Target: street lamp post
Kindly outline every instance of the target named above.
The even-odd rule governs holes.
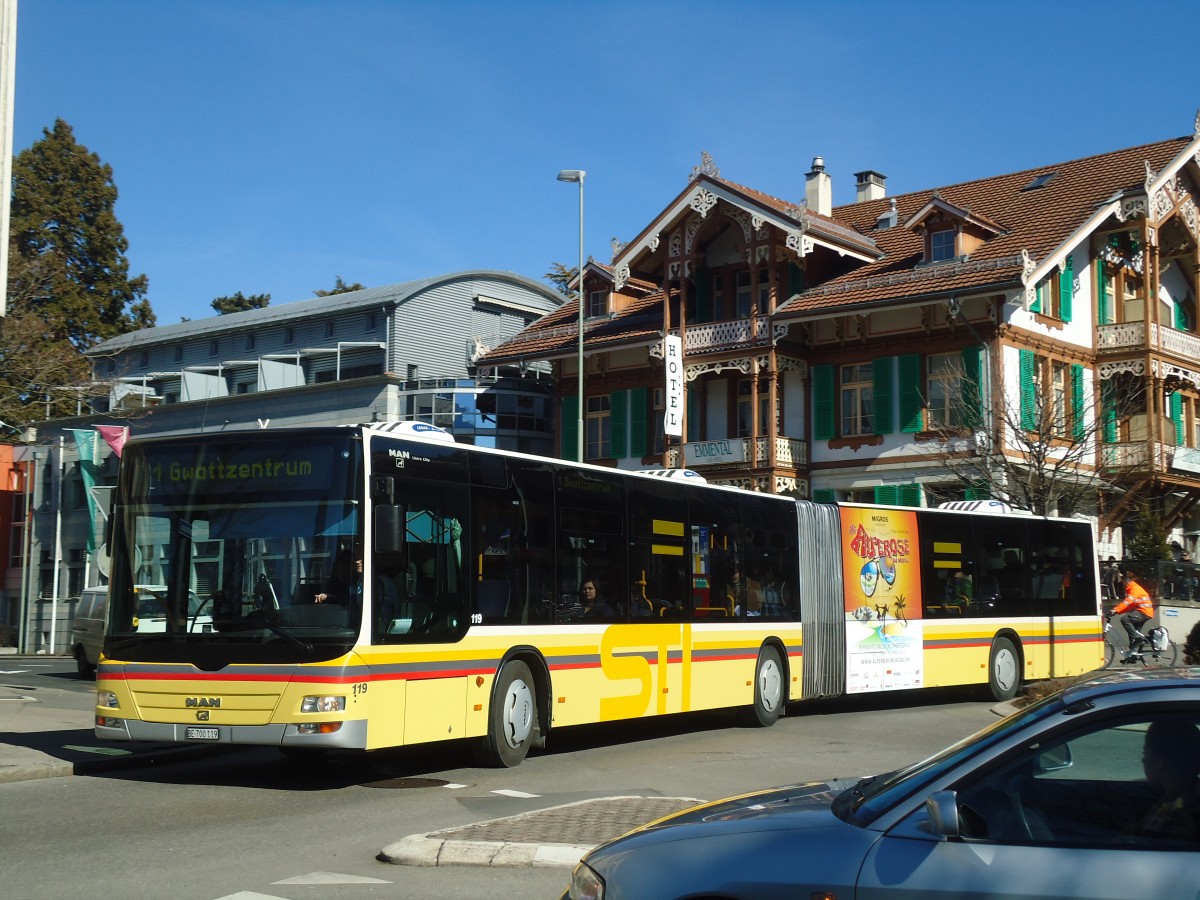
[[[584,261],[584,182],[586,174],[584,170],[569,169],[558,172],[557,181],[579,183],[579,249],[578,284],[577,294],[578,298],[578,347],[577,356],[578,384],[577,461],[584,462],[584,417],[584,295],[583,291]]]

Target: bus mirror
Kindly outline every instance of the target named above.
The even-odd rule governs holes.
[[[405,545],[405,519],[403,506],[397,505],[379,505],[375,507],[374,530],[374,549],[376,553],[389,553],[402,551]]]

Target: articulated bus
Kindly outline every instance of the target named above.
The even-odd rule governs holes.
[[[770,726],[790,702],[853,693],[979,683],[998,698],[1010,698],[1023,680],[1082,673],[1102,665],[1102,632],[1092,527],[1086,522],[1014,514],[814,503],[703,483],[701,478],[662,477],[461,445],[433,426],[390,424],[149,439],[127,444],[110,522],[112,557],[109,612],[97,682],[96,735],[105,739],[274,745],[287,752],[337,748],[366,750],[454,739],[468,739],[485,765],[515,766],[556,727],[717,708],[737,708],[750,725]]]

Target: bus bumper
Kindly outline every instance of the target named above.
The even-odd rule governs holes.
[[[144,741],[174,743],[225,745],[229,744],[334,749],[366,749],[367,720],[344,721],[338,731],[330,733],[301,733],[299,724],[275,724],[250,726],[232,725],[202,726],[108,718],[104,725],[96,723],[94,730],[95,736],[100,739],[116,741]]]

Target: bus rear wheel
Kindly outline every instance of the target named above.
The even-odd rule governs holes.
[[[498,676],[488,717],[488,733],[476,745],[476,757],[481,764],[496,767],[513,767],[522,762],[536,739],[538,730],[535,682],[528,666],[522,661],[511,661],[503,666]]]
[[[778,651],[774,647],[766,646],[760,650],[756,666],[754,682],[754,701],[752,706],[742,710],[742,719],[747,726],[768,727],[775,723],[782,713],[785,700],[785,685],[784,672]]]
[[[988,669],[989,673],[989,687],[992,697],[997,701],[1008,701],[1015,695],[1021,683],[1021,671],[1020,658],[1012,641],[1004,637],[999,637],[994,640],[991,650]]]

